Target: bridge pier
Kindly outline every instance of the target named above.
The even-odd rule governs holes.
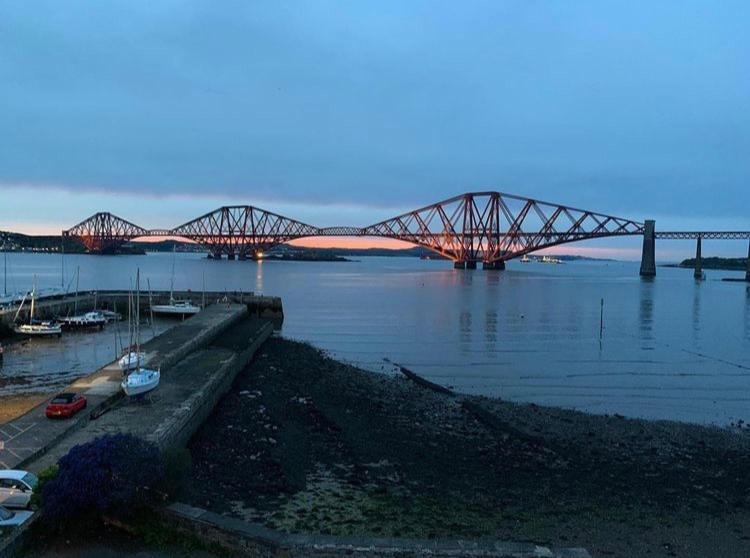
[[[466,262],[460,261],[454,261],[454,269],[466,269]]]
[[[655,256],[655,220],[646,220],[644,224],[644,228],[642,254],[642,259],[640,269],[640,275],[646,277],[652,277],[656,275]]]
[[[477,262],[475,261],[467,261],[465,265],[466,269],[476,269],[477,267]]]
[[[694,271],[694,278],[700,280],[703,278],[702,263],[702,259],[701,248],[702,240],[700,236],[697,237],[696,253]]]
[[[505,262],[501,260],[491,262],[483,262],[483,270],[506,270]]]
[[[227,259],[230,260],[235,260],[236,257],[234,253],[232,252],[227,255]]]
[[[220,260],[222,259],[222,254],[220,253],[212,253],[214,254],[209,254],[209,259]]]

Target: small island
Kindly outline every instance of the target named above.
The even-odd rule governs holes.
[[[747,258],[733,258],[711,257],[701,258],[701,264],[703,269],[730,270],[739,270],[743,271],[747,269]],[[690,268],[694,270],[696,262],[695,258],[690,258],[684,260],[678,264],[670,267]]]

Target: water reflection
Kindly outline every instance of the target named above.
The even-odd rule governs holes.
[[[700,305],[701,299],[700,295],[701,291],[701,282],[696,280],[693,293],[692,318],[692,329],[694,342],[699,341],[700,327]]]
[[[459,346],[462,354],[466,354],[470,353],[471,343],[472,317],[469,311],[464,310],[459,313]]]
[[[496,311],[492,310],[488,310],[485,314],[485,347],[488,352],[494,352],[496,349],[497,335],[498,315]]]
[[[653,296],[653,290],[654,284],[652,280],[641,280],[640,285],[639,314],[639,329],[641,341],[653,341],[653,313],[654,309]]]

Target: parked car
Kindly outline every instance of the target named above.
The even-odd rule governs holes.
[[[46,416],[49,418],[67,418],[71,417],[87,406],[87,400],[83,395],[70,392],[59,394],[52,399],[46,408]]]
[[[38,483],[38,478],[33,474],[26,471],[5,469],[7,470],[0,470],[0,506],[10,507],[25,508],[29,506],[32,494]]]
[[[9,527],[21,525],[33,515],[33,511],[12,511],[0,505],[0,528],[5,527]]]

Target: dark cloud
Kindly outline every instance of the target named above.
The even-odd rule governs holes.
[[[644,213],[746,217],[750,174],[749,38],[746,27],[750,10],[748,2],[528,2],[513,2],[297,2],[282,6],[277,2],[18,2],[0,4],[0,183],[18,182],[160,194],[193,192],[284,201],[333,202],[400,207],[425,203],[471,189],[498,189],[637,217]]]

